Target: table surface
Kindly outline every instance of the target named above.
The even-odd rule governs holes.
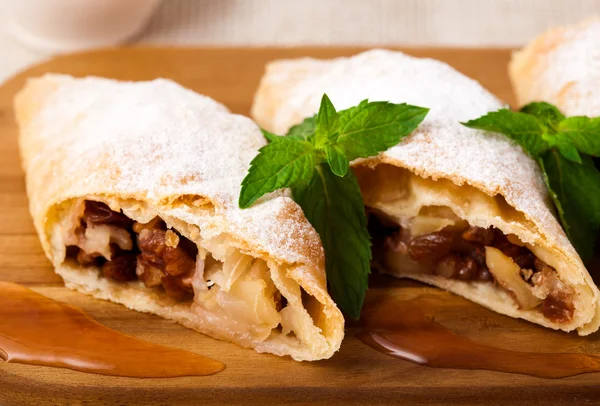
[[[538,404],[543,402],[558,405],[597,401],[600,397],[599,373],[552,380],[498,372],[428,368],[383,355],[364,345],[354,337],[358,327],[350,322],[340,351],[328,360],[311,363],[262,354],[204,336],[158,317],[135,312],[118,305],[94,299],[66,289],[43,254],[29,216],[23,176],[19,162],[16,127],[13,119],[12,98],[28,77],[49,72],[69,73],[77,76],[96,75],[132,80],[168,77],[224,103],[237,113],[248,114],[253,94],[266,62],[274,58],[306,56],[329,57],[357,53],[357,48],[238,49],[154,48],[130,48],[105,50],[60,57],[30,69],[7,82],[0,90],[0,262],[0,279],[20,283],[50,297],[82,308],[102,324],[138,338],[199,353],[223,361],[228,369],[214,376],[159,379],[120,378],[81,373],[69,370],[0,362],[0,404],[54,404],[81,401],[110,404],[137,403],[149,404],[284,403],[325,402],[335,404],[404,402],[410,404]],[[525,322],[499,315],[451,294],[415,283],[398,281],[388,277],[376,277],[368,293],[367,301],[389,294],[404,299],[426,294],[441,298],[442,302],[436,320],[457,333],[478,341],[513,350],[559,352],[568,350],[600,353],[599,336],[583,337],[551,331]],[[513,102],[506,71],[510,50],[410,49],[411,54],[442,59],[477,80],[505,101]]]

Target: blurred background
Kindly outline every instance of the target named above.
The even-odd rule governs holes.
[[[385,45],[463,47],[518,47],[551,26],[573,23],[600,13],[600,0],[161,0],[0,0],[0,82],[29,65],[58,53],[122,43],[139,44],[218,46]]]

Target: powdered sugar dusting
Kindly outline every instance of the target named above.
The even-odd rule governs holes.
[[[548,44],[542,43],[542,52],[549,51],[534,56],[540,58],[534,62],[537,66],[537,76],[532,78],[531,96],[538,100],[544,100],[555,104],[567,115],[577,115],[600,116],[600,18],[596,18],[571,27],[555,30],[542,37],[539,41],[544,41]]]
[[[459,123],[485,114],[503,107],[502,103],[475,81],[466,77],[444,63],[429,59],[414,58],[399,52],[373,50],[352,57],[329,60],[300,59],[273,62],[269,66],[256,96],[253,111],[260,125],[281,134],[300,120],[317,112],[321,95],[326,92],[337,109],[341,109],[356,105],[363,99],[386,100],[396,103],[404,102],[430,108],[430,113],[416,131],[399,144],[381,156],[426,177],[445,177],[460,185],[465,183],[475,186],[491,195],[502,194],[509,203],[537,225],[540,231],[552,242],[556,242],[576,255],[561,227],[552,214],[546,189],[537,164],[517,145],[504,136],[468,129]],[[261,94],[262,89],[279,103],[273,115],[262,116]],[[282,89],[282,95],[273,95],[278,87]]]
[[[215,215],[224,217],[231,234],[247,243],[255,250],[265,252],[290,263],[305,263],[322,271],[323,251],[317,234],[304,217],[299,207],[282,193],[276,194],[249,209],[241,210],[237,205],[241,182],[247,172],[251,160],[266,142],[258,127],[249,118],[229,113],[225,107],[209,98],[199,95],[168,80],[160,79],[149,82],[120,82],[98,78],[74,79],[68,76],[48,75],[29,83],[33,87],[41,83],[55,82],[58,87],[43,103],[41,109],[22,132],[22,145],[34,143],[41,145],[26,161],[26,170],[37,178],[28,180],[28,184],[45,178],[45,187],[29,188],[32,204],[45,207],[32,207],[33,212],[45,211],[57,196],[61,199],[89,194],[109,194],[140,199],[159,205],[161,201],[183,195],[198,195],[210,199],[215,205]],[[44,129],[40,133],[31,128]]]
[[[303,59],[278,61],[270,64],[267,70],[267,80],[272,84],[285,83],[287,88],[282,103],[278,108],[270,123],[274,131],[279,134],[285,133],[289,126],[313,114],[318,108],[322,94],[326,92],[338,110],[354,106],[364,99],[374,100],[386,100],[399,103],[401,102],[428,107],[432,110],[424,122],[432,122],[443,117],[462,121],[474,118],[501,107],[500,102],[476,82],[460,74],[446,64],[432,59],[412,57],[402,53],[382,50],[372,50],[349,58],[341,58],[330,60]]]

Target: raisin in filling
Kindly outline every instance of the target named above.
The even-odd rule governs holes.
[[[396,254],[417,264],[419,271],[447,278],[477,283],[492,283],[508,289],[519,303],[519,296],[510,291],[511,286],[503,284],[488,267],[486,255],[486,247],[495,248],[517,265],[520,269],[518,277],[525,283],[525,290],[547,290],[547,295],[542,300],[533,298],[535,304],[546,318],[558,323],[570,322],[574,313],[573,294],[570,289],[559,280],[555,269],[537,258],[527,247],[513,243],[503,232],[493,227],[485,229],[480,227],[452,228],[413,237],[409,231],[371,213],[369,220],[369,227],[374,239],[374,246],[380,246],[380,252],[374,255],[385,258],[384,252]],[[533,293],[526,293],[533,297]],[[382,264],[386,266],[385,259]]]
[[[140,280],[149,288],[162,288],[168,296],[180,301],[187,301],[193,299],[193,291],[191,281],[195,268],[198,250],[195,244],[172,229],[167,229],[165,222],[157,218],[145,224],[135,222],[123,214],[112,210],[104,203],[92,201],[85,201],[85,208],[78,227],[75,231],[79,239],[90,238],[86,230],[103,225],[110,226],[104,229],[111,233],[109,258],[96,251],[89,252],[79,247],[71,245],[67,249],[67,255],[82,265],[87,266],[94,265],[100,267],[104,276],[113,280],[121,282]],[[126,239],[127,233],[131,240],[131,249],[122,249],[128,246]]]

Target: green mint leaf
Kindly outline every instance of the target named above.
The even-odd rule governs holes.
[[[543,178],[550,196],[556,208],[562,225],[565,232],[568,235],[569,226],[565,219],[564,220],[565,213],[558,195],[553,189],[549,175],[547,171],[544,158],[540,157],[537,161],[542,173]],[[548,159],[548,156],[553,153],[548,151],[546,159]],[[559,161],[556,158],[555,161]],[[553,167],[553,165],[549,166]]]
[[[306,118],[303,122],[292,127],[288,131],[286,138],[292,137],[293,139],[298,137],[305,140],[309,140],[315,135],[316,131],[316,116],[311,116],[313,117]]]
[[[373,156],[397,144],[404,137],[409,134],[423,121],[429,109],[403,104],[398,105],[385,102],[370,103],[366,99],[357,106],[338,113],[328,97],[324,94],[318,114],[291,128],[286,136],[278,136],[263,129],[263,134],[269,142],[252,161],[247,175],[243,181],[238,204],[242,208],[247,208],[263,195],[284,187],[291,188],[294,199],[302,208],[307,218],[317,231],[323,243],[326,256],[326,267],[330,294],[345,313],[355,318],[359,317],[366,292],[371,259],[370,240],[366,225],[364,205],[356,177],[349,167],[351,160]]]
[[[580,152],[594,156],[600,156],[600,117],[590,118],[583,116],[576,116],[563,119],[558,126],[558,131],[566,136]]]
[[[557,208],[562,225],[570,240],[582,258],[586,261],[592,257],[594,245],[600,229],[600,174],[595,167],[592,158],[583,155],[581,165],[567,160],[560,152],[552,150],[538,160],[551,195]]]
[[[315,145],[319,148],[323,148],[328,141],[334,139],[337,133],[339,118],[335,108],[327,95],[323,94],[319,111],[316,117],[316,132]]]
[[[551,104],[544,102],[533,102],[523,106],[520,110],[520,112],[531,115],[539,119],[543,122],[550,128],[555,128],[559,122],[565,119],[565,117],[556,107]]]
[[[261,128],[263,135],[267,140],[269,143],[274,142],[276,142],[284,139],[289,140],[293,140],[300,141],[304,140],[304,138],[298,135],[284,136],[286,137],[280,136],[279,136]]]
[[[325,145],[325,150],[327,162],[331,169],[334,174],[341,177],[345,176],[348,171],[349,167],[349,162],[343,153],[337,146]]]
[[[552,143],[558,150],[563,156],[565,158],[573,162],[580,164],[583,163],[577,149],[571,142],[564,134],[559,133],[554,136]]]
[[[281,139],[281,137],[268,131],[261,128],[261,132],[262,132],[264,137],[266,138],[269,143],[274,142],[276,142]]]
[[[261,128],[261,131],[263,135],[267,140],[269,143],[278,141],[281,137],[268,131]]]
[[[359,318],[367,287],[371,257],[370,240],[367,228],[367,221],[364,210],[364,205],[358,183],[351,170],[343,177],[336,176],[326,164],[318,164],[310,181],[291,188],[294,199],[302,208],[307,218],[319,234],[325,250],[327,278],[331,295],[342,311],[354,318]]]
[[[551,146],[542,136],[546,133],[546,129],[538,119],[532,115],[520,112],[516,112],[506,109],[502,109],[497,111],[489,113],[479,118],[461,123],[467,127],[504,134],[519,144],[527,153],[536,158],[549,149]]]
[[[339,112],[339,132],[335,144],[349,161],[359,158],[365,158],[376,155],[399,143],[401,139],[409,134],[423,121],[429,110],[425,108],[404,104],[394,104],[387,102],[369,102],[365,99],[357,106]]]
[[[279,137],[280,139],[261,148],[258,155],[251,161],[249,172],[242,182],[242,186],[238,203],[240,208],[246,208],[253,204],[256,200],[265,194],[272,192],[281,188],[292,187],[303,181],[308,181],[312,175],[316,160],[316,154],[313,146],[309,142],[290,139],[286,137]]]

